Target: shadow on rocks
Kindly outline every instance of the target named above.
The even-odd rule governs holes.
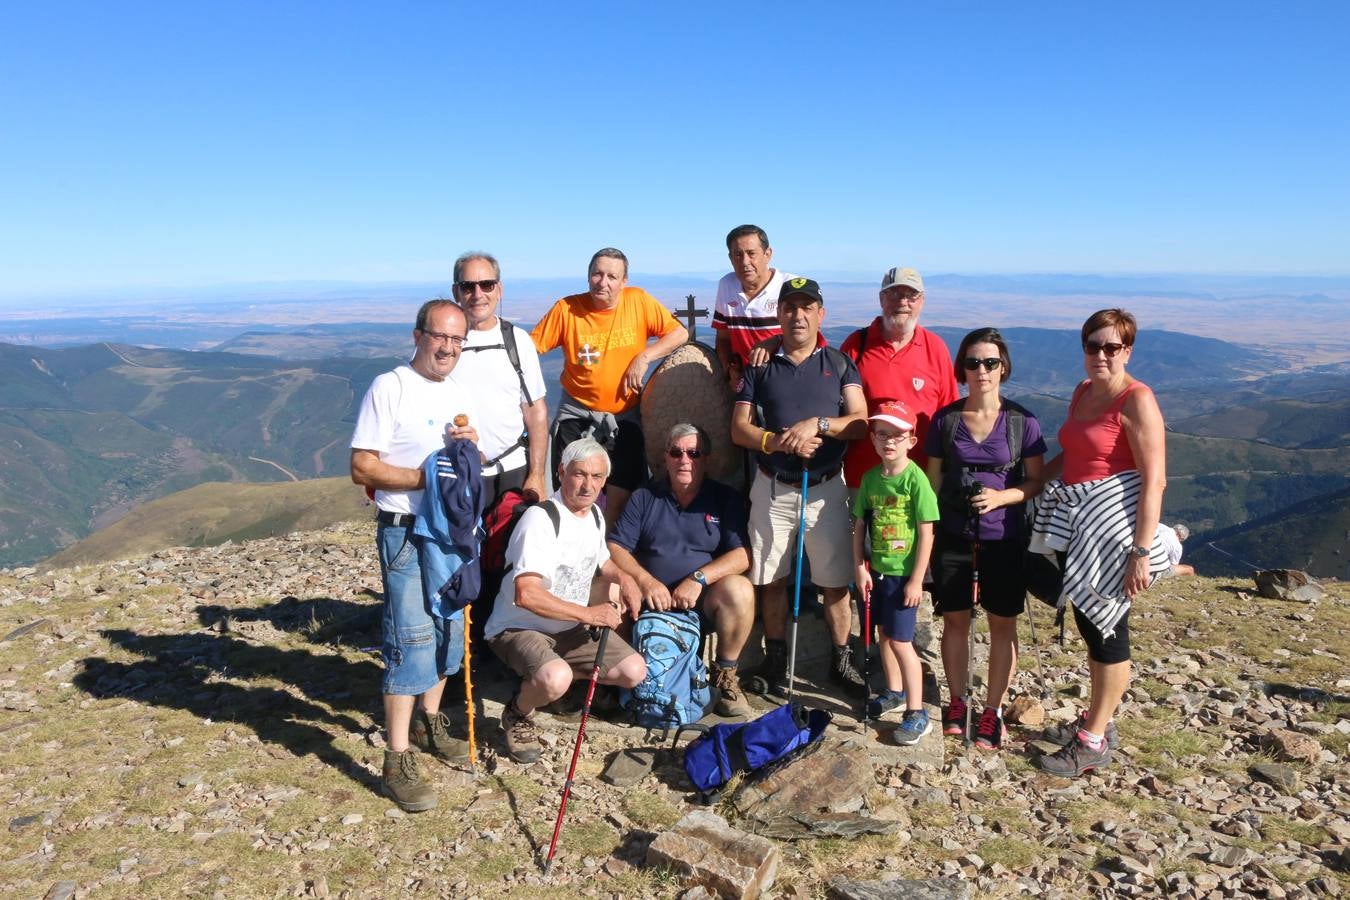
[[[94,698],[126,697],[142,703],[185,710],[202,719],[236,723],[251,729],[264,744],[279,746],[298,758],[310,754],[369,789],[378,790],[378,778],[368,774],[359,761],[336,745],[334,731],[360,734],[370,727],[369,719],[360,720],[333,706],[364,712],[378,708],[381,667],[373,661],[354,663],[337,656],[258,645],[220,634],[141,635],[126,629],[103,630],[102,634],[109,642],[141,657],[141,661],[128,664],[95,657],[85,659],[73,682]],[[271,678],[294,685],[307,696],[303,698],[281,687],[238,683]]]
[[[315,597],[302,600],[293,596],[286,596],[273,603],[255,607],[241,608],[218,605],[199,605],[196,610],[198,620],[204,626],[226,634],[237,623],[265,623],[281,632],[304,635],[309,642],[317,644],[336,643],[360,647],[380,644],[382,599],[379,593],[366,590],[372,602],[359,602],[328,597]]]

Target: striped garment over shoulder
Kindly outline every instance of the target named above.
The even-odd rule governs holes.
[[[1123,590],[1125,568],[1134,539],[1135,520],[1143,478],[1134,469],[1096,480],[1068,485],[1059,480],[1048,483],[1033,503],[1033,519],[1029,551],[1048,554],[1061,551],[1066,554],[1062,591],[1057,606],[1062,609],[1067,601],[1081,612],[1108,638],[1131,605]],[[1166,547],[1155,534],[1149,554],[1149,584],[1170,567]]]

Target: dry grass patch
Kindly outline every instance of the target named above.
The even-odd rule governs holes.
[[[976,847],[976,853],[988,864],[1000,864],[1010,869],[1017,870],[1031,865],[1041,858],[1044,850],[1041,846],[1019,838],[1007,837],[998,837],[983,842]]]
[[[672,825],[683,816],[684,811],[661,796],[642,789],[634,789],[625,794],[622,801],[622,807],[625,815],[640,827],[650,831],[659,831]]]

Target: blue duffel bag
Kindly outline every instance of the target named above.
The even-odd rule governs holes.
[[[818,741],[832,718],[828,712],[816,709],[806,710],[798,701],[781,706],[748,722],[717,724],[690,743],[684,751],[684,768],[691,781],[699,791],[706,794],[719,788],[739,772],[757,772]]]

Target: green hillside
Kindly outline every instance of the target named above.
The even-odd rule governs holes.
[[[1172,423],[1177,430],[1197,435],[1238,438],[1257,441],[1287,448],[1335,448],[1350,445],[1350,396],[1342,395],[1334,399],[1318,402],[1295,399],[1264,400],[1246,405],[1234,406],[1219,412],[1195,416]]]
[[[204,483],[142,505],[115,523],[68,547],[43,563],[52,568],[142,556],[170,546],[207,546],[324,527],[343,521],[370,518],[373,514],[362,490],[345,477],[269,484]]]
[[[0,344],[0,566],[28,562],[49,555],[143,502],[207,481],[261,482],[346,474],[354,410],[373,377],[395,365],[392,359],[342,358],[303,363],[246,354],[159,350],[103,344],[56,350]]]
[[[1248,574],[1252,567],[1302,569],[1316,576],[1350,579],[1350,489],[1297,503],[1277,513],[1242,525],[1194,536],[1187,544],[1185,559],[1195,565],[1205,574]]]

